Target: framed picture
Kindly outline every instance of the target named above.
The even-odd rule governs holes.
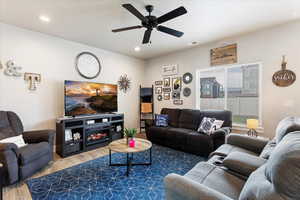
[[[168,76],[177,75],[178,73],[178,65],[170,65],[168,66],[163,66],[162,69],[162,75],[164,76]]]
[[[181,91],[182,81],[181,77],[175,77],[177,78],[172,78],[172,90],[175,91],[179,91],[180,92]]]
[[[170,78],[169,76],[168,78],[164,78],[163,81],[163,87],[171,87]]]
[[[173,100],[173,104],[176,105],[183,105],[183,100]]]
[[[155,85],[163,85],[163,81],[159,80],[160,81],[155,81]]]
[[[180,91],[173,91],[172,94],[172,98],[175,99],[180,99]]]
[[[237,63],[237,44],[233,44],[222,47],[216,48],[210,50],[211,64],[211,66],[220,65]]]
[[[164,93],[170,93],[171,92],[171,88],[164,88],[162,89]]]
[[[162,94],[162,87],[156,87],[155,90],[155,94]]]
[[[164,93],[164,100],[170,100],[170,93]]]
[[[158,101],[162,101],[163,98],[162,95],[158,95],[157,98]]]

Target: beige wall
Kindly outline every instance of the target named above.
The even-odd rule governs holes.
[[[125,113],[125,122],[127,127],[138,127],[138,120],[139,86],[143,80],[144,70],[144,61],[107,51],[68,41],[62,39],[0,23],[0,59],[4,64],[10,59],[14,60],[16,64],[22,66],[24,72],[42,73],[42,82],[38,87],[37,91],[31,93],[27,88],[28,86],[22,77],[16,78],[5,76],[0,69],[0,110],[12,110],[19,114],[23,121],[26,129],[55,128],[55,118],[60,117],[64,114],[64,80],[73,80],[84,81],[85,79],[81,78],[75,70],[74,65],[74,60],[77,54],[83,51],[90,51],[98,56],[102,65],[102,71],[99,77],[93,80],[94,82],[109,83],[116,84],[119,76],[126,73],[132,80],[132,89],[126,94],[119,92],[119,112]]]
[[[300,42],[299,38],[300,30],[300,23],[299,21],[248,34],[200,46],[157,58],[152,59],[147,61],[145,71],[145,78],[144,85],[151,85],[156,80],[162,79],[161,72],[162,65],[179,64],[180,76],[186,72],[191,72],[195,76],[196,70],[206,68],[210,66],[210,49],[221,46],[225,42],[236,42],[238,45],[238,63],[245,63],[262,62],[263,66],[262,72],[263,76],[262,97],[262,123],[264,130],[264,135],[272,137],[277,123],[283,118],[287,116],[300,116],[300,85],[298,80],[291,86],[287,88],[280,88],[275,86],[272,82],[272,74],[280,69],[281,58],[282,54],[287,56],[288,68],[296,73],[300,78]],[[192,95],[188,98],[183,97],[184,103],[181,108],[195,108],[196,104],[195,95],[195,80],[189,85],[192,90]],[[162,107],[175,107],[171,101],[164,101],[160,102],[156,101],[155,109],[158,113]]]

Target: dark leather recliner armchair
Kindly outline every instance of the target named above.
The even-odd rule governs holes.
[[[23,135],[25,142],[29,145],[19,148],[13,143],[0,143],[0,162],[4,164],[3,177],[3,185],[9,185],[15,183],[28,177],[32,175],[40,169],[48,164],[53,158],[53,146],[55,131],[51,130],[29,131],[24,132],[23,125],[20,119],[14,112],[6,111],[0,111],[0,140],[10,137],[21,135]]]

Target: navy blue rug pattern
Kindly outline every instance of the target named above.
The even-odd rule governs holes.
[[[164,147],[153,145],[152,152],[152,166],[133,166],[128,177],[126,175],[126,167],[114,166],[109,166],[109,156],[102,157],[41,177],[32,179],[26,181],[32,196],[33,200],[109,200],[159,200],[164,199],[164,189],[163,178],[170,173],[184,174],[192,168],[199,162],[205,158]],[[149,159],[149,151],[134,154],[134,162],[147,162]],[[126,163],[126,154],[115,153],[112,156],[112,163]]]

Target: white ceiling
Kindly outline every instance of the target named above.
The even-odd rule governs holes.
[[[0,0],[0,21],[36,31],[64,38],[70,40],[113,51],[140,58],[146,59],[165,54],[182,49],[190,48],[189,43],[195,41],[201,44],[248,32],[298,19],[300,16],[300,0]],[[184,15],[164,24],[172,28],[185,32],[184,36],[180,39],[155,31],[154,31],[151,38],[152,45],[142,45],[141,42],[143,37],[144,29],[130,31],[119,33],[112,33],[110,29],[124,27],[128,26],[139,25],[140,21],[121,6],[124,3],[131,3],[145,15],[144,5],[151,4],[155,6],[153,14],[159,16],[164,14],[180,6],[184,6],[188,10],[188,14]],[[39,15],[48,15],[52,21],[48,24],[42,23],[39,19]],[[137,52],[133,51],[135,46],[141,46],[141,51]]]

